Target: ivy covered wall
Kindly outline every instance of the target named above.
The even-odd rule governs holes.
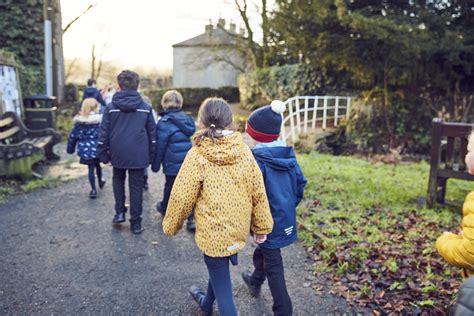
[[[43,8],[43,0],[4,0],[0,2],[0,48],[13,53],[16,57],[17,62],[20,64],[20,79],[23,96],[45,92],[44,73],[44,67]]]

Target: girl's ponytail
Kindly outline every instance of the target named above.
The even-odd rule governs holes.
[[[205,138],[210,138],[213,144],[215,143],[216,139],[223,137],[222,131],[227,128],[232,124],[232,113],[230,107],[224,99],[220,98],[207,98],[201,105],[199,110],[198,119],[200,124],[204,125],[205,128],[199,132],[195,138],[196,145],[199,145],[201,141]]]

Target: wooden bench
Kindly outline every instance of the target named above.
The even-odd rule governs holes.
[[[432,124],[431,160],[430,166],[427,205],[431,208],[437,203],[445,203],[445,198],[447,182],[449,178],[454,179],[458,179],[474,181],[474,177],[468,173],[464,160],[467,152],[468,137],[473,130],[474,124],[444,122],[442,119],[434,118]]]
[[[24,177],[30,177],[35,175],[32,169],[32,165],[37,162],[46,159],[56,160],[60,158],[53,151],[53,146],[61,141],[61,135],[53,129],[31,130],[25,127],[22,121],[18,118],[14,112],[7,112],[0,117],[0,176],[14,176],[18,175]]]

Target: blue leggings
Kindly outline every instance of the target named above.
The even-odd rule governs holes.
[[[100,165],[100,161],[98,159],[94,159],[92,162],[88,163],[89,172],[88,175],[89,180],[91,187],[92,190],[96,190],[95,179],[94,171],[96,171],[97,175],[99,181],[102,181],[102,170]]]
[[[215,300],[217,299],[219,314],[225,316],[236,316],[237,312],[233,298],[231,278],[230,279],[229,260],[235,265],[237,260],[237,254],[230,257],[219,257],[215,258],[204,255],[204,260],[206,264],[209,274],[208,288],[205,296],[201,303],[202,308],[207,311],[212,311],[212,307]]]

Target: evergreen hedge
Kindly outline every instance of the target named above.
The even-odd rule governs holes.
[[[230,103],[239,102],[239,89],[236,87],[221,87],[217,89],[209,88],[170,88],[148,89],[143,91],[143,94],[147,95],[151,100],[155,108],[161,104],[161,99],[164,93],[169,90],[174,89],[180,92],[183,96],[184,102],[183,107],[196,107],[200,105],[205,98],[212,97],[221,97]]]
[[[44,92],[44,68],[43,5],[43,0],[32,0],[22,1],[4,0],[0,5],[0,43],[1,48],[14,54],[18,63],[20,64],[19,70],[20,82],[23,96],[40,93]]]

